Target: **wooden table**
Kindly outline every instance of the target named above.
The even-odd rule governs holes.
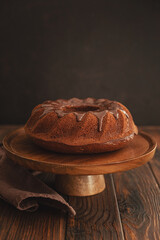
[[[140,129],[153,135],[158,145],[156,154],[153,160],[139,168],[124,172],[106,175],[106,190],[102,193],[94,196],[86,197],[65,197],[68,202],[73,206],[77,213],[76,217],[72,217],[62,212],[49,207],[41,206],[38,211],[33,213],[25,212],[21,212],[2,200],[0,200],[0,240],[31,240],[51,239],[58,240],[69,240],[73,239],[78,240],[120,239],[153,240],[160,240],[160,126],[147,126]],[[4,126],[0,125],[0,140],[10,131],[15,129],[20,126]]]

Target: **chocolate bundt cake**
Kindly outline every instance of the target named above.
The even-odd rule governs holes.
[[[55,101],[46,101],[34,108],[30,117],[25,126],[25,132],[37,145],[56,152],[71,153],[96,153],[116,150],[121,148],[127,144],[131,140],[138,131],[134,123],[131,115],[128,109],[120,103],[115,101],[111,101],[107,99],[99,99],[89,98],[83,99],[74,98],[67,100],[63,99],[59,99]]]

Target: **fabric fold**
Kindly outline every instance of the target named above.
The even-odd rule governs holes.
[[[7,157],[3,147],[0,147],[0,196],[6,201],[15,206],[18,210],[36,211],[41,203],[42,204],[57,208],[62,210],[67,211],[74,216],[76,214],[74,209],[67,203],[63,197],[37,177],[37,174],[32,173],[23,167],[17,164],[12,161]]]

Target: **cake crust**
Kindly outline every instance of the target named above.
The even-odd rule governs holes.
[[[35,107],[32,112],[30,117],[25,126],[25,132],[36,144],[44,148],[58,152],[71,153],[96,153],[116,150],[124,146],[133,139],[134,135],[138,133],[138,130],[129,111],[125,106],[118,102],[105,99],[99,99],[89,98],[83,99],[74,98],[67,100],[63,99],[59,99],[55,101],[47,101]]]

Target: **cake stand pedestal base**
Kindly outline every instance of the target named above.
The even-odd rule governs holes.
[[[79,176],[75,175],[56,175],[55,180],[54,186],[57,191],[62,193],[66,195],[75,196],[89,196],[97,194],[101,192],[105,189],[105,182],[104,175],[83,175]]]

